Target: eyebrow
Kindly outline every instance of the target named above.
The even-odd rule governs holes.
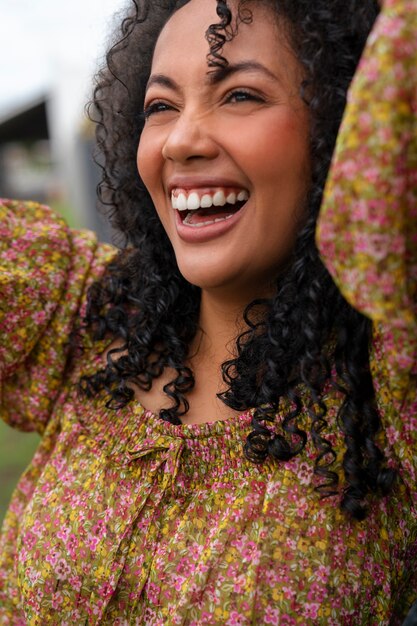
[[[269,78],[275,81],[279,81],[278,77],[266,67],[257,61],[253,60],[247,60],[232,64],[227,64],[226,66],[217,68],[209,73],[209,80],[211,84],[216,84],[237,73],[242,72],[261,72]]]
[[[156,85],[162,86],[174,90],[178,90],[179,88],[178,84],[173,80],[167,76],[162,74],[154,74],[150,76],[150,77],[147,83],[145,91],[147,91],[151,86]]]
[[[248,60],[232,64],[228,64],[224,67],[220,67],[208,72],[208,83],[214,85],[218,84],[224,80],[237,73],[244,72],[261,72],[269,78],[275,81],[280,81],[280,79],[266,67],[257,61],[252,60]],[[152,74],[149,79],[146,88],[146,92],[152,85],[159,85],[175,91],[179,90],[179,86],[174,80],[163,74]]]

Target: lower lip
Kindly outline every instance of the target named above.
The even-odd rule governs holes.
[[[179,211],[175,210],[175,219],[177,231],[180,239],[188,243],[203,243],[219,237],[223,235],[232,229],[240,219],[246,208],[246,203],[243,207],[229,218],[224,220],[203,226],[198,227],[188,226],[181,219]]]

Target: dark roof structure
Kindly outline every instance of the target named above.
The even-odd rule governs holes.
[[[0,117],[0,144],[5,143],[19,141],[29,142],[41,140],[49,138],[47,114],[47,98],[43,97],[10,111],[5,115]]]

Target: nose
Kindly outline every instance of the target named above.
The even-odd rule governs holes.
[[[180,163],[184,163],[198,159],[212,159],[216,157],[219,151],[219,147],[211,131],[210,124],[207,118],[194,112],[183,111],[173,123],[170,127],[162,149],[162,154],[164,159]]]

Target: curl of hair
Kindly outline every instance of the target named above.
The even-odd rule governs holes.
[[[237,338],[237,357],[223,364],[223,377],[228,389],[219,397],[236,411],[256,407],[244,454],[256,464],[270,456],[283,462],[302,452],[308,436],[298,425],[298,417],[305,410],[310,418],[310,435],[317,451],[315,472],[321,479],[320,496],[335,495],[339,478],[332,468],[336,454],[325,435],[327,407],[323,398],[326,385],[334,386],[344,398],[337,418],[346,443],[343,465],[346,481],[341,508],[359,520],[365,516],[367,493],[387,493],[393,481],[394,473],[384,467],[384,459],[375,441],[380,425],[369,367],[370,322],[343,299],[320,258],[315,244],[315,226],[335,142],[346,101],[346,93],[378,9],[377,0],[296,0],[264,0],[265,5],[272,8],[305,73],[300,92],[310,111],[312,179],[304,216],[291,257],[276,279],[275,298],[249,303],[244,315],[248,330]],[[159,413],[161,418],[177,425],[188,409],[187,394],[194,386],[193,372],[186,365],[189,346],[198,329],[200,291],[180,275],[170,243],[161,225],[149,195],[136,170],[136,152],[144,121],[142,113],[145,89],[150,70],[154,45],[165,22],[186,2],[138,0],[122,23],[119,36],[107,55],[107,68],[99,73],[90,114],[97,123],[97,142],[104,164],[98,193],[114,227],[123,235],[123,250],[108,267],[105,276],[90,289],[86,323],[98,340],[108,336],[120,339],[122,346],[109,352],[106,367],[80,382],[84,392],[92,396],[104,390],[108,395],[108,407],[119,408],[133,399],[132,382],[147,391],[167,366],[177,374],[164,388],[173,405]],[[216,0],[220,23],[211,25],[206,34],[208,42],[208,68],[225,67],[228,41],[237,34],[239,22],[251,22],[250,0],[239,1],[235,18],[224,0]],[[270,427],[283,405],[291,407],[284,414],[279,433]],[[260,320],[256,312],[261,304],[266,313]]]
[[[227,60],[221,54],[225,43],[233,37],[233,31],[230,30],[230,26],[232,18],[231,12],[224,0],[218,0],[217,5],[217,14],[221,20],[219,24],[214,24],[210,25],[207,31],[206,36],[209,45],[208,64],[209,67],[223,67],[227,65]]]

